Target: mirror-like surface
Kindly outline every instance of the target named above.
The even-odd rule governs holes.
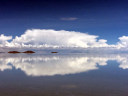
[[[128,94],[128,90],[127,92],[128,86],[128,54],[74,54],[54,54],[56,55],[50,54],[17,54],[0,54],[0,96],[127,96]]]

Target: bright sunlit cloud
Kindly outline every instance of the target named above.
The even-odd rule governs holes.
[[[9,42],[7,41],[12,39],[12,36],[6,36],[3,34],[1,34],[0,37],[0,46],[3,46],[9,43]]]
[[[118,43],[118,47],[121,48],[121,47],[126,48],[128,47],[128,36],[121,36],[123,37],[119,37],[119,41],[120,40]]]
[[[106,47],[109,45],[105,42],[107,42],[107,40],[101,39],[97,40],[98,36],[94,35],[90,35],[86,33],[83,33],[72,31],[59,30],[59,31],[54,30],[38,29],[33,29],[31,30],[27,30],[25,33],[18,37],[19,36],[14,37],[16,38],[12,40],[13,41],[9,43],[11,44],[7,46],[11,46],[19,47],[24,46],[35,46],[39,47],[40,46],[51,47],[55,46],[60,47],[85,47],[83,48],[92,47]]]
[[[57,48],[66,47],[74,47],[91,48],[114,48],[119,49],[123,48],[127,49],[128,45],[128,36],[123,36],[118,38],[119,40],[115,45],[111,45],[107,44],[107,40],[103,39],[99,39],[99,36],[87,34],[88,33],[84,33],[72,31],[61,30],[45,29],[32,29],[30,30],[26,30],[26,32],[20,36],[16,36],[13,40],[12,37],[13,36],[6,36],[3,34],[0,35],[0,46],[3,47],[32,47],[36,48],[47,47],[59,47]]]

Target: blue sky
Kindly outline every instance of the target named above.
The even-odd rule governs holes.
[[[127,7],[128,1],[126,0],[0,0],[0,34],[8,35],[12,35],[13,37],[18,36],[19,36],[25,32],[25,30],[30,29],[50,29],[61,30],[76,31],[100,36],[100,39],[104,39],[108,40],[108,44],[114,44],[119,41],[118,38],[124,35],[127,36],[128,32],[128,5]]]

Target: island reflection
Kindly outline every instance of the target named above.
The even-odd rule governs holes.
[[[95,55],[72,55],[74,54],[66,55],[37,55],[39,54],[33,55],[25,55],[22,54],[18,55],[1,55],[0,58],[0,71],[11,70],[14,68],[17,70],[19,69],[24,72],[27,76],[47,76],[62,75],[73,74],[90,71],[99,69],[99,66],[107,66],[107,62],[110,60],[111,61],[115,61],[119,63],[119,68],[126,69],[128,68],[128,59],[127,61],[128,56],[123,54],[113,54]]]

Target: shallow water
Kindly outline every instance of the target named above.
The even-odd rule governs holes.
[[[30,54],[0,54],[0,96],[128,96],[128,54]]]

